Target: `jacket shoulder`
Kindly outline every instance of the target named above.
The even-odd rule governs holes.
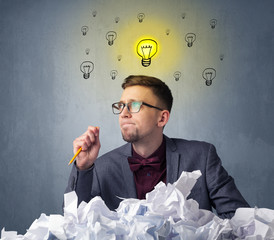
[[[195,151],[195,152],[208,151],[211,147],[215,148],[212,144],[204,141],[192,140],[183,139],[179,138],[168,138],[167,142],[167,146],[173,150],[174,151]]]

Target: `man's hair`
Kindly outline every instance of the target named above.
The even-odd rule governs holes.
[[[141,75],[131,75],[126,78],[122,84],[122,88],[124,89],[130,86],[137,86],[135,85],[144,86],[150,88],[152,91],[159,99],[164,105],[164,108],[170,112],[172,107],[173,101],[173,97],[171,91],[167,85],[164,82],[157,78],[149,76]]]

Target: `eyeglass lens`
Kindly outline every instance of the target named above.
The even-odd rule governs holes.
[[[112,109],[113,107],[113,112],[116,114],[118,114],[122,112],[125,106],[126,106],[129,112],[131,113],[135,113],[139,112],[140,108],[142,104],[141,102],[135,102],[123,103],[119,102],[114,104],[113,103]]]

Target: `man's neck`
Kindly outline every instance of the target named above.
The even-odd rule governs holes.
[[[155,139],[147,141],[144,141],[133,143],[132,144],[133,147],[135,152],[139,154],[141,156],[145,158],[147,158],[148,157],[158,149],[162,143],[163,139],[163,134],[159,135],[161,136],[155,138]]]

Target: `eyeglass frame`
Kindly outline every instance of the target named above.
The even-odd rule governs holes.
[[[165,110],[158,107],[154,106],[142,101],[132,101],[127,103],[120,102],[116,102],[112,104],[112,108],[113,114],[117,115],[121,114],[125,107],[126,106],[129,113],[138,113],[140,110],[143,104],[144,105],[148,107],[153,108],[161,111]],[[129,108],[128,104],[131,104],[135,102],[140,103],[140,106],[138,111],[136,112],[131,112]],[[120,112],[119,113],[115,113],[114,110],[114,105],[117,104],[118,104],[118,103],[123,105],[123,106]]]

